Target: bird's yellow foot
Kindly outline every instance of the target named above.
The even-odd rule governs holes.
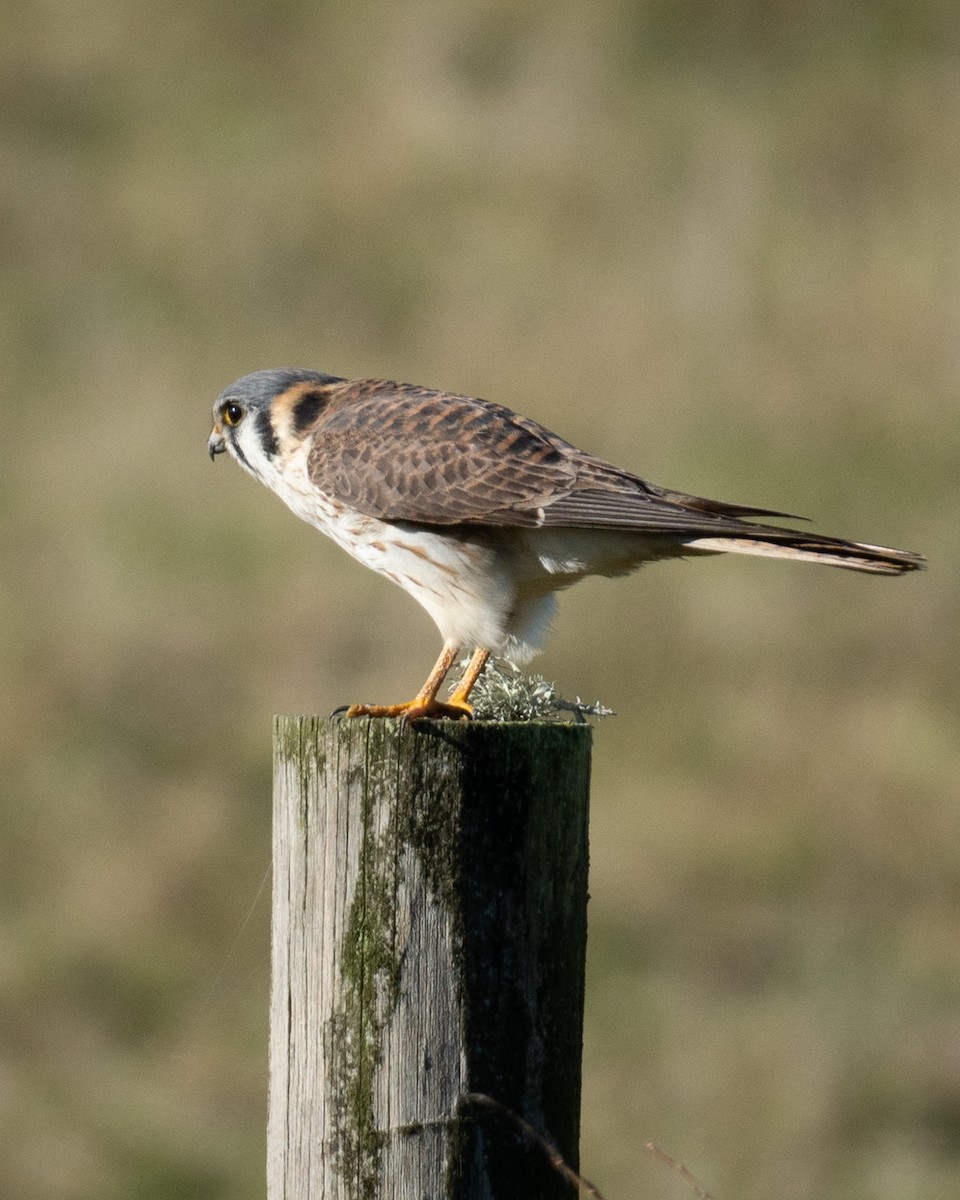
[[[418,697],[402,704],[381,706],[377,705],[355,704],[348,707],[343,714],[348,718],[364,716],[376,718],[399,718],[405,723],[422,719],[471,719],[473,714],[473,707],[465,701],[453,700],[446,702]]]

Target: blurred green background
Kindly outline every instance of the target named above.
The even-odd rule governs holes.
[[[953,1200],[960,1177],[960,658],[957,651],[960,332],[960,45],[956,5],[944,0],[809,4],[679,0],[372,0],[368,1],[26,0],[0,17],[0,351],[5,379],[0,457],[0,940],[0,1194],[24,1200],[243,1199],[263,1196],[269,888],[254,902],[270,860],[270,715],[409,696],[435,657],[438,635],[418,606],[344,556],[230,464],[206,460],[210,403],[233,377],[268,365],[301,364],[348,376],[381,375],[478,394],[518,408],[587,448],[679,489],[811,515],[818,530],[925,551],[933,569],[900,582],[741,558],[660,566],[617,584],[590,580],[567,595],[540,670],[566,694],[601,699],[620,713],[596,731],[582,1163],[609,1198],[690,1196],[690,1187],[642,1150],[648,1138],[684,1162],[721,1199]]]

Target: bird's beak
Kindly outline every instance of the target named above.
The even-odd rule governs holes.
[[[207,447],[212,462],[217,455],[226,451],[226,446],[224,436],[219,426],[215,425],[208,439]]]

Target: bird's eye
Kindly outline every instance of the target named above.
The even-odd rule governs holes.
[[[234,402],[227,402],[221,407],[220,414],[225,425],[232,427],[238,425],[243,415],[243,410],[240,405]]]

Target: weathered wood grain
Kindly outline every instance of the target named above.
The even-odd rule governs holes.
[[[554,1143],[571,1165],[577,1165],[587,885],[587,832],[590,732],[585,726],[432,722],[401,729],[397,722],[281,717],[275,723],[273,959],[268,1148],[268,1200],[498,1200],[569,1197],[570,1189],[510,1121],[476,1105],[457,1105],[462,1094],[479,1091],[521,1115]]]

